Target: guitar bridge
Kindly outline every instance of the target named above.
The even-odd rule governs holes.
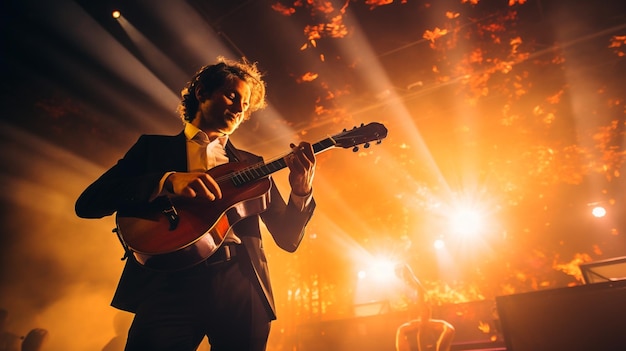
[[[174,230],[177,228],[180,218],[174,206],[172,204],[169,208],[162,210],[162,214],[166,216],[168,220],[169,224],[169,230]]]

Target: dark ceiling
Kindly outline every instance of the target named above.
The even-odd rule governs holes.
[[[352,123],[380,118],[367,112],[380,106],[382,96],[392,90],[394,97],[405,100],[420,128],[427,128],[434,114],[448,113],[451,119],[457,113],[443,108],[424,110],[424,102],[445,99],[454,80],[445,82],[433,75],[433,66],[439,60],[458,60],[454,56],[488,36],[477,31],[472,33],[467,29],[493,24],[495,18],[515,10],[516,19],[505,24],[504,33],[493,32],[507,38],[519,36],[539,60],[559,45],[569,45],[565,50],[589,50],[584,44],[603,31],[613,31],[624,22],[624,5],[619,1],[607,1],[601,7],[590,1],[521,1],[513,7],[504,2],[481,1],[475,5],[461,1],[430,2],[420,1],[353,1],[335,2],[330,11],[324,2],[299,3],[284,0],[281,7],[295,10],[289,17],[276,10],[278,1],[191,1],[173,3],[165,1],[63,1],[56,3],[30,0],[6,2],[3,23],[5,52],[3,70],[5,91],[30,96],[31,100],[44,99],[50,92],[37,96],[31,85],[55,91],[64,90],[67,97],[77,104],[84,103],[104,114],[101,118],[125,118],[126,128],[137,128],[131,132],[110,125],[112,134],[99,137],[119,139],[122,133],[163,131],[136,121],[131,114],[138,113],[161,116],[173,113],[172,103],[155,105],[153,94],[144,90],[136,77],[127,76],[114,65],[125,65],[123,58],[129,54],[176,95],[193,71],[220,55],[236,58],[243,56],[258,63],[267,74],[269,100],[284,121],[297,131],[307,130],[340,118],[349,128]],[[456,49],[447,51],[448,58],[430,48],[424,32],[446,26],[456,26]],[[129,23],[153,46],[149,52],[110,15],[114,9],[120,10]],[[68,127],[103,130],[93,123],[114,123],[85,119],[78,115],[78,120],[54,120],[61,131]],[[107,88],[137,107],[132,111],[118,106],[100,90]],[[312,46],[304,31],[309,27],[324,24],[326,32]],[[331,36],[331,23],[339,18],[347,33]],[[593,56],[593,65],[611,65],[602,57],[595,57],[593,51],[582,54]],[[317,80],[302,84],[300,79],[308,72],[317,74]],[[320,106],[335,112],[324,114],[315,113]],[[165,118],[166,130],[171,130],[173,119]],[[457,18],[445,18],[446,12],[462,14]],[[461,72],[450,71],[449,77],[460,76]],[[58,139],[67,139],[59,132]],[[113,41],[121,46],[111,47]]]

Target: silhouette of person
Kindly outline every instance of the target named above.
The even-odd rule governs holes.
[[[8,310],[2,308],[0,311],[0,351],[20,351],[20,346],[21,340],[20,336],[8,330],[9,320],[9,314]]]
[[[396,331],[396,351],[448,351],[450,350],[455,331],[454,327],[449,322],[442,320],[432,319],[432,308],[427,301],[426,290],[407,264],[401,264],[396,267],[396,275],[411,287],[415,289],[417,293],[417,300],[415,304],[410,307],[411,311],[417,314],[417,318],[409,321],[399,326]]]
[[[39,351],[43,350],[43,347],[47,341],[49,334],[47,330],[42,328],[34,328],[27,334],[22,342],[21,347],[21,351]]]

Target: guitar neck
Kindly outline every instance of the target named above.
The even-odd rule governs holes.
[[[316,154],[333,147],[340,147],[344,148],[355,147],[364,143],[366,148],[369,147],[369,141],[376,141],[378,143],[387,136],[387,129],[381,123],[372,122],[367,125],[363,125],[356,127],[349,131],[345,129],[340,133],[322,140],[312,145],[313,151]],[[231,179],[235,186],[240,186],[264,178],[277,171],[287,167],[284,156],[268,163],[261,163],[233,173]]]
[[[272,174],[287,167],[284,156],[273,161],[253,166],[234,173],[231,175],[231,179],[235,186],[240,186],[267,177]],[[335,146],[335,141],[331,138],[327,138],[312,145],[313,150],[315,154],[319,153]]]

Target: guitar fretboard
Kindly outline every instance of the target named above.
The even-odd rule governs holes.
[[[282,157],[268,163],[261,164],[233,173],[231,179],[235,186],[240,186],[267,177],[273,173],[285,168],[287,165],[284,158]],[[316,154],[332,147],[336,145],[333,138],[327,138],[312,145],[314,153]]]

